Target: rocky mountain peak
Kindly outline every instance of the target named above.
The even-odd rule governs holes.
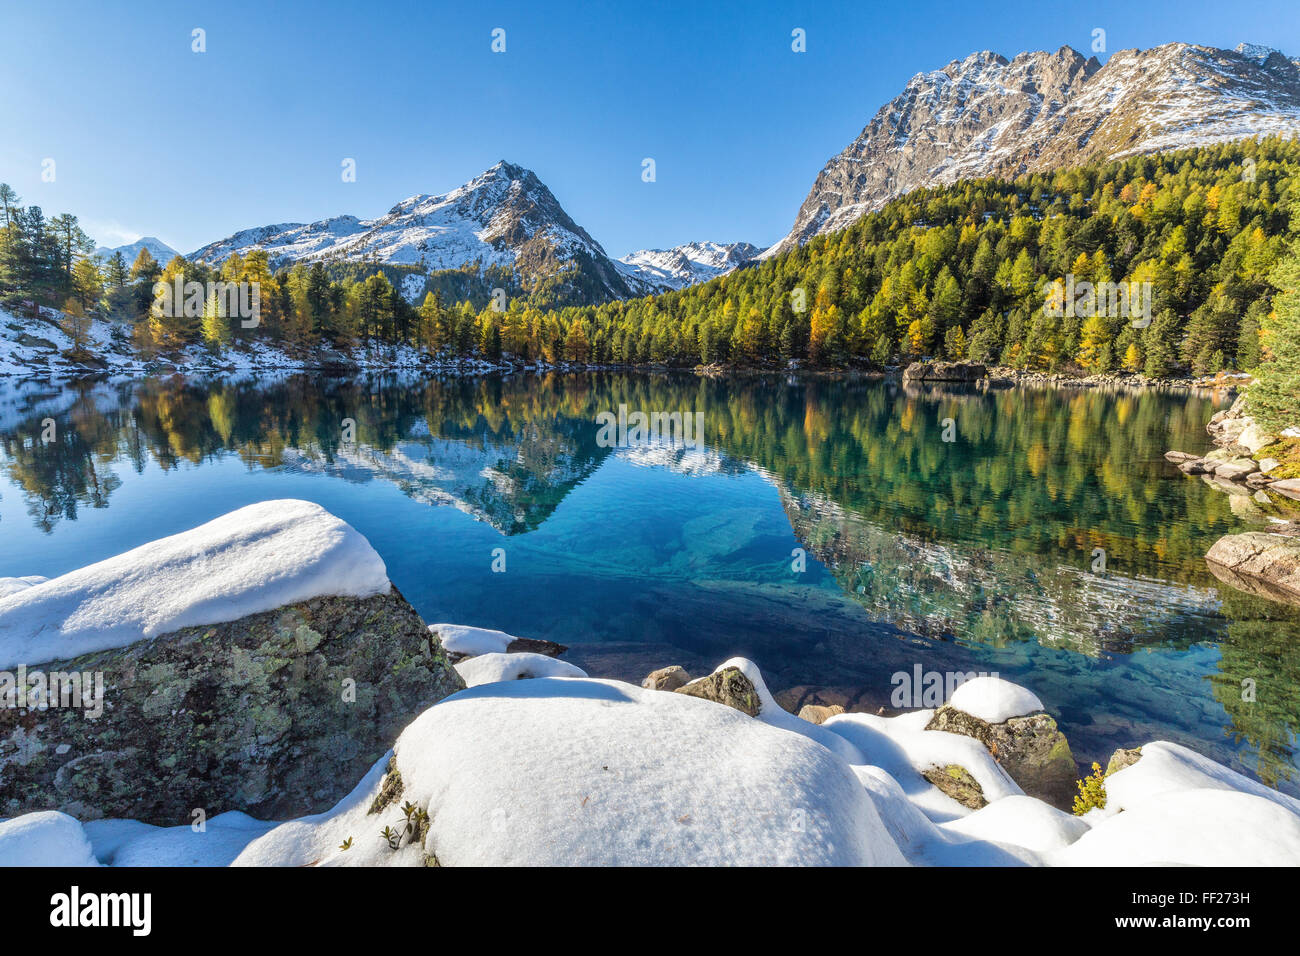
[[[1300,129],[1300,66],[1275,50],[1246,45],[1230,51],[1184,43],[1170,43],[1147,50],[1118,50],[1104,65],[1070,47],[1021,53],[1010,60],[992,51],[978,51],[939,70],[915,74],[897,97],[881,107],[856,139],[824,167],[800,209],[791,232],[763,255],[774,255],[819,234],[839,230],[866,213],[913,189],[986,176],[1013,177],[1032,170],[1053,169],[1097,159],[1110,159]]]

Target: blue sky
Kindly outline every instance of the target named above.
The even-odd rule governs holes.
[[[1300,20],[1293,2],[1050,2],[662,3],[321,2],[121,3],[0,0],[0,178],[48,213],[73,212],[96,240],[116,244],[151,234],[185,252],[243,227],[349,213],[375,217],[409,194],[446,192],[503,158],[533,168],[573,217],[613,255],[700,239],[768,244],[785,235],[818,170],[915,74],[986,47],[1007,55],[1068,44],[1089,54],[1093,28],[1104,28],[1109,51],[1179,40],[1231,47],[1246,39],[1300,55]],[[791,52],[791,30],[806,30],[807,53]],[[340,162],[356,159],[357,182],[341,182]],[[491,52],[491,30],[506,29],[506,53]],[[207,52],[191,52],[191,30],[205,29]],[[657,182],[640,179],[645,156],[656,160]],[[55,182],[40,180],[45,157],[55,159]]]

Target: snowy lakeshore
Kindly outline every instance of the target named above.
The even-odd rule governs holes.
[[[32,577],[0,579],[0,858],[4,865],[462,866],[467,865],[1300,865],[1300,802],[1175,743],[1134,741],[1113,760],[1085,812],[1073,814],[1025,792],[1037,787],[1014,752],[986,740],[1043,742],[1059,758],[1051,701],[995,676],[958,685],[943,706],[890,716],[827,712],[810,721],[781,709],[753,662],[733,657],[698,679],[655,672],[643,685],[590,677],[551,651],[518,650],[518,637],[496,630],[421,622],[389,582],[383,560],[359,532],[314,503],[266,501],[51,580]],[[103,714],[96,718],[15,682],[17,668],[30,672],[103,674]],[[195,787],[169,804],[154,791]],[[188,755],[167,748],[202,738]]]

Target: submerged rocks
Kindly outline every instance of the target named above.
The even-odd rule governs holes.
[[[1292,604],[1300,604],[1300,537],[1262,532],[1248,532],[1241,534],[1223,536],[1211,547],[1206,557],[1208,568],[1218,579],[1239,590]]]
[[[828,705],[806,704],[798,712],[799,718],[815,724],[821,724],[832,717],[837,716],[846,712],[844,707],[838,704]]]
[[[1000,723],[992,723],[960,710],[949,703],[937,710],[925,729],[945,731],[975,738],[985,746],[1012,779],[1028,794],[1062,809],[1071,808],[1076,791],[1078,769],[1067,740],[1052,717],[1045,713],[1012,717]]]
[[[707,676],[675,689],[675,693],[682,694],[716,702],[733,708],[752,717],[757,717],[761,709],[761,700],[754,685],[739,668],[732,666],[723,668]]]
[[[231,809],[268,819],[325,811],[349,791],[414,716],[464,685],[414,609],[395,590],[367,598],[321,597],[225,623],[184,628],[135,643],[40,665],[41,671],[103,674],[103,714],[94,719],[78,708],[0,709],[0,817],[32,810],[58,809],[84,820],[118,816],[159,824],[189,824],[200,810],[207,818]]]
[[[987,375],[986,365],[971,362],[919,361],[911,364],[903,371],[902,379],[904,384],[915,383],[936,382],[975,383]]]

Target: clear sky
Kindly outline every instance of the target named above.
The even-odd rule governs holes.
[[[0,178],[49,214],[73,212],[97,241],[116,245],[151,234],[186,253],[244,227],[349,214],[374,217],[409,195],[451,190],[502,158],[534,169],[574,219],[613,255],[704,239],[771,244],[786,233],[816,174],[914,74],[983,48],[1006,54],[1071,45],[1090,54],[1094,28],[1105,29],[1107,51],[1179,40],[1232,48],[1244,39],[1300,55],[1300,15],[1295,0],[1071,2],[759,2],[494,3],[490,2],[152,2],[0,0]],[[506,53],[491,52],[491,30],[506,29]],[[206,30],[206,53],[191,52],[193,28]],[[342,159],[356,159],[356,182],[341,181]],[[642,182],[642,159],[656,160],[657,182]],[[806,53],[791,51],[794,28],[806,30]],[[40,178],[45,158],[55,159],[55,182]]]

